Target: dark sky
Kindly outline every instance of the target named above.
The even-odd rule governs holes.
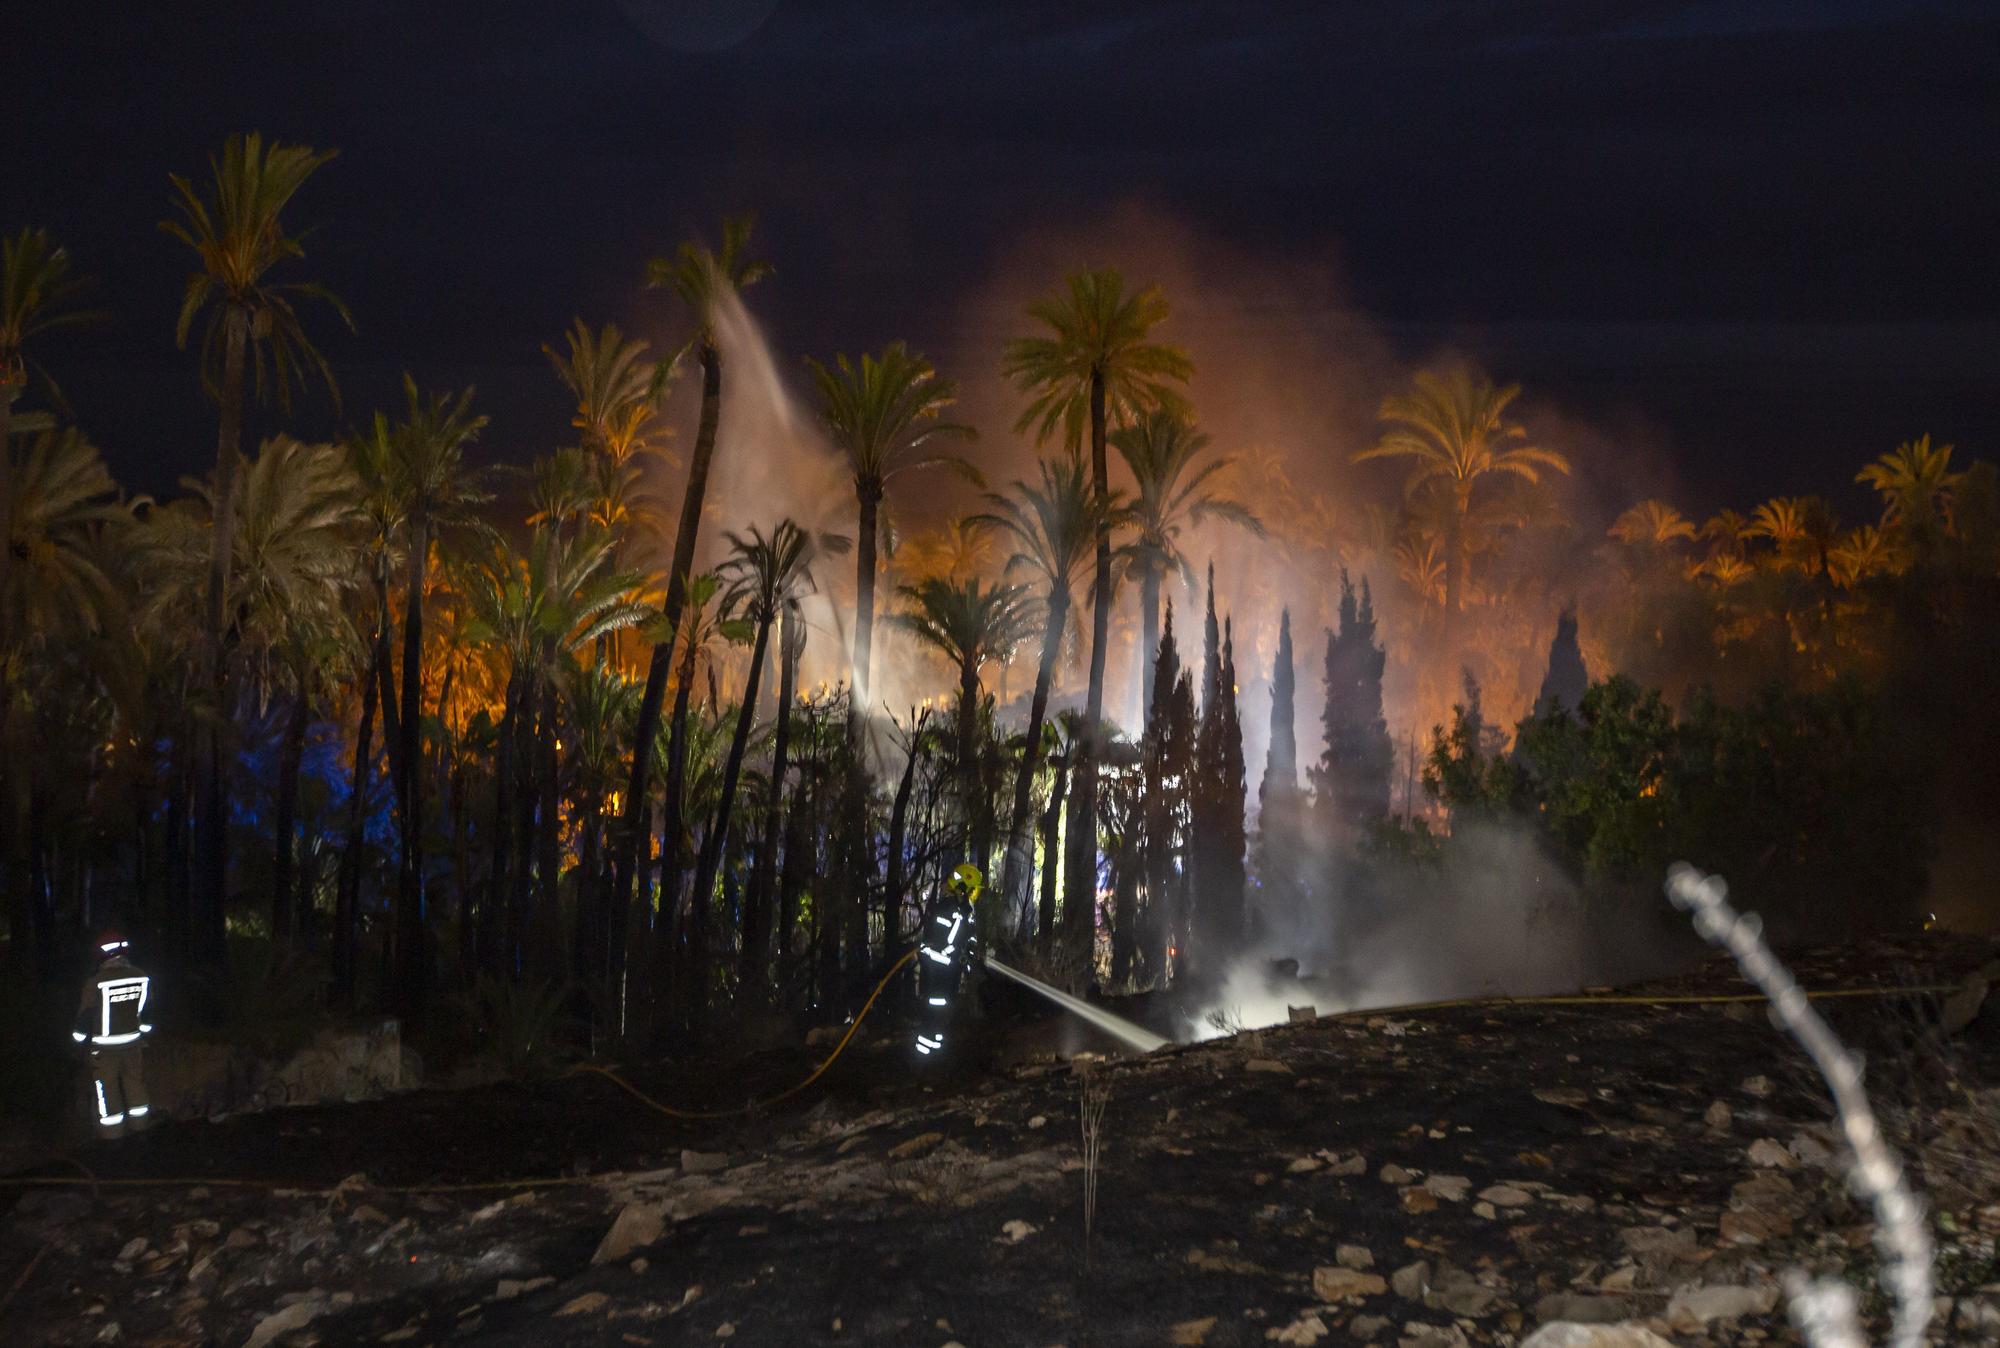
[[[170,169],[195,174],[225,134],[244,128],[342,151],[296,202],[315,275],[348,299],[361,334],[327,333],[354,419],[390,397],[400,368],[431,384],[478,382],[498,455],[524,460],[563,435],[565,403],[537,350],[579,313],[671,337],[678,321],[663,295],[637,293],[644,260],[731,210],[758,209],[762,250],[780,269],[752,302],[784,353],[854,350],[902,335],[988,379],[1006,323],[991,317],[991,288],[1022,239],[1133,205],[1284,275],[1338,276],[1337,285],[1259,287],[1238,320],[1309,326],[1335,307],[1361,310],[1401,360],[1464,349],[1570,417],[1641,428],[1701,510],[1717,496],[1842,487],[1858,463],[1923,430],[1991,457],[2000,423],[2000,155],[2000,22],[1984,0],[1682,0],[1252,4],[802,0],[729,5],[680,0],[380,0],[240,6],[182,3],[17,6],[0,57],[0,229],[45,223],[67,241],[115,319],[44,349],[77,410],[131,486],[158,491],[213,459],[212,417],[170,332],[188,257],[161,232]],[[299,430],[322,434],[339,424],[320,399],[302,410]]]

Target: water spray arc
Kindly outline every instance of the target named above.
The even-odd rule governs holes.
[[[1166,1045],[1169,1041],[1146,1030],[1137,1025],[1013,968],[990,955],[985,955],[984,960],[986,967],[1038,993],[1050,1001],[1105,1032],[1140,1053],[1149,1053]]]

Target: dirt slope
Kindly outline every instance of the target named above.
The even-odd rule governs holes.
[[[1817,1097],[1793,1054],[1753,1006],[1485,1006],[1315,1021],[1121,1062],[1045,1064],[922,1088],[890,1044],[855,1063],[810,1108],[744,1125],[691,1132],[635,1107],[605,1081],[583,1078],[178,1126],[78,1157],[100,1175],[245,1177],[316,1186],[363,1174],[335,1194],[243,1187],[1,1191],[0,1292],[0,1342],[662,1344],[1162,1345],[1514,1343],[1548,1320],[1640,1323],[1675,1343],[1790,1342],[1774,1276],[1789,1265],[1870,1270],[1869,1221],[1845,1195]],[[1922,1032],[1926,1007],[1892,1000],[1839,1004],[1835,1019],[1871,1051],[1871,1077],[1911,1108],[1894,1110],[1897,1130],[1935,1194],[1947,1319],[1936,1342],[2000,1341],[1992,1124],[2000,1118],[1992,1013],[1950,1041]],[[1802,962],[1808,985],[1947,980],[1991,958],[1984,946],[1933,942],[1827,953]],[[1094,1234],[1084,1243],[1078,1098],[1085,1071],[1107,1092]],[[554,1174],[573,1182],[523,1191],[391,1192],[386,1184],[499,1181]],[[1714,966],[1651,992],[1742,991],[1732,973]],[[683,1083],[657,1074],[639,1080],[662,1093]]]

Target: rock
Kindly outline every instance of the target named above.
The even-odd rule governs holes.
[[[1955,992],[1947,998],[1940,1009],[1940,1028],[1945,1035],[1955,1035],[1976,1020],[1989,994],[1989,981],[1982,970],[1968,976]]]
[[[1315,1157],[1308,1156],[1296,1158],[1287,1165],[1287,1173],[1296,1174],[1313,1172],[1321,1168],[1324,1162]]]
[[[1410,1184],[1416,1178],[1411,1173],[1398,1165],[1391,1163],[1385,1165],[1379,1173],[1379,1179],[1386,1184],[1401,1186]]]
[[[660,1202],[635,1201],[625,1204],[605,1234],[590,1261],[595,1266],[623,1259],[633,1251],[658,1241],[664,1233],[666,1216],[665,1204]]]
[[[680,1159],[682,1172],[693,1174],[708,1173],[725,1169],[728,1164],[728,1154],[701,1152],[683,1148]]]
[[[1043,1115],[1038,1114],[1030,1118],[1026,1126],[1030,1130],[1038,1130],[1046,1125],[1048,1119]]]
[[[1824,1170],[1834,1170],[1837,1164],[1837,1155],[1835,1150],[1810,1133],[1800,1132],[1791,1139],[1787,1147],[1802,1165]]]
[[[566,1303],[554,1313],[555,1317],[564,1317],[597,1312],[610,1302],[606,1293],[593,1291],[581,1294]]]
[[[1631,1318],[1632,1304],[1629,1298],[1571,1293],[1554,1293],[1539,1299],[1533,1308],[1536,1319],[1544,1323],[1565,1322],[1576,1325],[1611,1325]]]
[[[298,1301],[259,1320],[243,1348],[264,1348],[283,1335],[303,1328],[319,1316],[327,1307],[326,1302],[317,1297]]]
[[[917,1156],[932,1149],[944,1140],[944,1133],[932,1131],[911,1138],[889,1150],[888,1155],[891,1159],[906,1159]]]
[[[1431,1266],[1427,1261],[1418,1261],[1399,1268],[1391,1275],[1390,1285],[1398,1296],[1408,1300],[1420,1300],[1430,1284]]]
[[[1746,1079],[1741,1083],[1739,1088],[1742,1092],[1755,1098],[1766,1098],[1772,1093],[1772,1086],[1770,1080],[1762,1075],[1756,1075]]]
[[[650,1261],[642,1255],[631,1260],[628,1266],[629,1271],[635,1275],[643,1275],[650,1266]]]
[[[1524,1206],[1532,1201],[1532,1195],[1517,1187],[1505,1184],[1498,1184],[1481,1191],[1479,1195],[1480,1200],[1490,1203],[1498,1207],[1515,1207]]]
[[[524,1280],[506,1279],[499,1279],[493,1300],[510,1300],[552,1284],[556,1280],[551,1276],[544,1275]]]
[[[1472,1210],[1476,1216],[1489,1221],[1497,1219],[1497,1210],[1490,1202],[1480,1201],[1473,1205]]]
[[[1247,1060],[1245,1067],[1248,1072],[1291,1075],[1293,1070],[1281,1061],[1271,1058],[1258,1057]],[[1303,1343],[1311,1340],[1295,1340]]]
[[[1265,1336],[1268,1341],[1289,1345],[1312,1345],[1328,1333],[1326,1325],[1315,1312],[1307,1312],[1302,1314],[1287,1327],[1267,1329]]]
[[[1753,1142],[1747,1150],[1748,1159],[1754,1166],[1782,1169],[1797,1169],[1798,1161],[1783,1144],[1772,1138],[1762,1138]]]
[[[1340,1244],[1336,1251],[1336,1262],[1343,1268],[1355,1270],[1365,1270],[1373,1267],[1374,1260],[1372,1254],[1366,1247],[1354,1244]]]
[[[1412,1214],[1420,1214],[1434,1211],[1438,1206],[1438,1199],[1421,1186],[1411,1186],[1400,1191],[1400,1201],[1404,1210]]]
[[[1329,1165],[1329,1174],[1342,1177],[1350,1177],[1362,1175],[1367,1172],[1367,1163],[1365,1157],[1357,1151],[1331,1161]]]
[[[736,1331],[733,1322],[722,1322],[714,1332],[714,1337],[718,1339],[728,1339],[733,1337]]]
[[[1567,1108],[1581,1108],[1588,1103],[1589,1098],[1586,1092],[1577,1088],[1540,1088],[1532,1091],[1534,1098],[1544,1103]]]
[[[1697,1329],[1714,1320],[1735,1320],[1747,1315],[1766,1315],[1776,1306],[1779,1294],[1777,1287],[1752,1287],[1736,1285],[1716,1284],[1681,1289],[1674,1294],[1668,1304],[1665,1318],[1678,1329]]]
[[[1380,1295],[1388,1290],[1386,1282],[1379,1275],[1336,1265],[1327,1265],[1315,1268],[1312,1281],[1314,1296],[1321,1301],[1331,1303],[1349,1298]]]
[[[1394,1323],[1386,1317],[1371,1315],[1361,1315],[1353,1318],[1348,1326],[1349,1333],[1355,1338],[1363,1342],[1370,1342]]]
[[[1318,1014],[1315,1006],[1311,1005],[1301,1006],[1293,1006],[1287,1005],[1288,1023],[1305,1023],[1316,1019]]]
[[[149,1241],[144,1236],[136,1236],[123,1245],[116,1257],[116,1262],[129,1263],[141,1257],[149,1247]]]
[[[1018,1244],[1029,1236],[1037,1233],[1039,1228],[1023,1220],[1009,1220],[1003,1225],[1001,1235],[995,1238],[995,1243]]]
[[[1438,1326],[1420,1322],[1408,1322],[1403,1327],[1403,1335],[1398,1339],[1399,1348],[1465,1348],[1468,1342],[1463,1332],[1455,1326]]]
[[[1180,1322],[1170,1327],[1168,1343],[1176,1348],[1202,1348],[1206,1344],[1207,1336],[1217,1322],[1218,1317],[1210,1316],[1202,1318]]]
[[[1673,1343],[1638,1323],[1608,1324],[1555,1322],[1543,1325],[1520,1344],[1520,1348],[1674,1348]]]
[[[406,1342],[417,1337],[420,1332],[420,1326],[413,1324],[384,1334],[379,1338],[378,1342],[387,1344],[394,1343]]]
[[[1733,1111],[1725,1101],[1718,1099],[1710,1105],[1704,1115],[1704,1123],[1709,1129],[1720,1132],[1728,1132],[1733,1125]]]
[[[1489,1313],[1499,1293],[1495,1290],[1482,1284],[1469,1273],[1450,1264],[1441,1264],[1433,1273],[1430,1286],[1423,1296],[1424,1304],[1433,1309],[1445,1310],[1455,1316],[1476,1320]]]
[[[1469,1190],[1471,1181],[1465,1177],[1439,1174],[1431,1174],[1423,1182],[1422,1187],[1436,1198],[1455,1203],[1462,1201]]]
[[[1633,1227],[1621,1229],[1620,1238],[1627,1251],[1642,1265],[1656,1269],[1695,1258],[1698,1247],[1695,1233],[1689,1228]]]
[[[821,1047],[838,1043],[846,1034],[848,1027],[844,1025],[827,1025],[813,1028],[807,1032],[805,1039],[808,1047]]]

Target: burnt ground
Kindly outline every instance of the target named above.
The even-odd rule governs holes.
[[[1844,1192],[1825,1109],[1801,1060],[1753,1006],[1493,1004],[1315,1020],[1127,1060],[1034,1063],[921,1084],[897,1035],[854,1051],[794,1107],[733,1123],[675,1123],[588,1075],[165,1127],[73,1158],[98,1178],[235,1179],[267,1185],[0,1189],[0,1343],[316,1343],[1069,1345],[1517,1343],[1546,1320],[1639,1323],[1680,1344],[1793,1342],[1774,1283],[1788,1266],[1851,1272],[1880,1328],[1867,1215]],[[1821,1004],[1869,1057],[1871,1081],[1933,1207],[1945,1312],[1935,1343],[2000,1342],[2000,1036],[1993,1008],[1955,1037],[1937,1033],[1935,997]],[[1817,953],[1795,961],[1808,987],[1946,983],[1993,960],[1985,942],[1931,938]],[[804,1050],[711,1070],[634,1069],[631,1080],[665,1099],[713,1104],[797,1079]],[[1084,1241],[1079,1095],[1105,1090],[1094,1232]],[[1714,962],[1646,993],[1739,993],[1734,971]],[[497,1185],[416,1193],[399,1186]]]

